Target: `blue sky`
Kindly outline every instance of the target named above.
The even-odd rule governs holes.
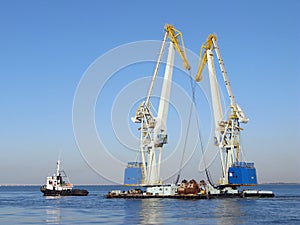
[[[172,24],[183,33],[186,48],[198,54],[201,45],[209,33],[216,33],[219,39],[219,44],[236,99],[251,120],[245,127],[243,139],[248,158],[256,163],[259,181],[264,182],[299,182],[300,160],[299,156],[300,134],[299,76],[300,50],[299,12],[300,4],[298,0],[276,1],[197,1],[179,2],[169,1],[84,1],[13,1],[0,2],[0,105],[0,137],[1,168],[0,184],[32,183],[37,184],[43,183],[46,176],[54,170],[55,162],[60,154],[64,167],[74,183],[91,184],[108,182],[89,167],[78,150],[73,132],[72,117],[72,109],[75,93],[81,79],[92,63],[99,57],[119,46],[138,41],[151,40],[162,40],[164,23]],[[113,95],[130,82],[143,76],[152,74],[154,64],[147,64],[123,70],[109,81],[104,98],[99,98],[96,107],[96,121],[101,122],[108,114],[101,118],[103,108],[109,111],[114,101]],[[112,137],[113,154],[122,155],[121,149],[116,140]],[[106,166],[108,172],[113,171],[114,167],[110,162]],[[186,169],[185,174],[194,174],[192,166]],[[108,136],[111,123],[104,123]],[[122,177],[119,170],[111,174]],[[194,157],[192,161],[197,166],[198,158]],[[195,173],[197,180],[204,174]],[[176,77],[178,83],[187,81]],[[98,133],[105,132],[101,126]],[[147,91],[138,94],[142,97]]]

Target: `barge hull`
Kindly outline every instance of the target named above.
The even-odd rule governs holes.
[[[133,194],[108,194],[107,193],[106,198],[129,199],[141,199],[160,198],[181,199],[215,199],[236,198],[268,198],[276,196],[272,193],[264,193],[266,192],[260,193],[259,191],[256,193],[245,193],[245,192],[234,194],[215,194],[197,195],[199,194],[193,195],[153,195]]]

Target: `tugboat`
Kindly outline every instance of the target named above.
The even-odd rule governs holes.
[[[66,174],[63,170],[60,170],[60,159],[59,161],[58,159],[56,168],[56,172],[57,173],[52,176],[48,176],[46,180],[46,185],[41,186],[40,190],[44,195],[45,196],[87,196],[89,192],[87,190],[81,189],[73,189],[73,184],[71,184]],[[66,181],[62,178],[65,177],[67,181]]]

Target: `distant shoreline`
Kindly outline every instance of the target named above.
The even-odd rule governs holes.
[[[271,182],[267,183],[261,183],[257,185],[300,185],[300,183],[290,182],[292,183],[278,182]],[[0,187],[18,186],[22,187],[27,186],[41,186],[41,184],[0,184]],[[77,185],[73,185],[76,186],[121,186],[124,184],[75,184]]]
[[[300,183],[292,182],[286,182],[288,183],[284,182],[272,182],[268,183],[261,183],[258,185],[291,185],[300,184]]]
[[[74,184],[74,186],[116,186],[121,185],[123,184]],[[0,188],[2,186],[41,186],[44,184],[0,184]]]

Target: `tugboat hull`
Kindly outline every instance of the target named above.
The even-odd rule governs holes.
[[[82,189],[78,189],[58,190],[50,190],[43,187],[39,188],[44,195],[45,196],[87,196],[89,192],[86,190]]]

